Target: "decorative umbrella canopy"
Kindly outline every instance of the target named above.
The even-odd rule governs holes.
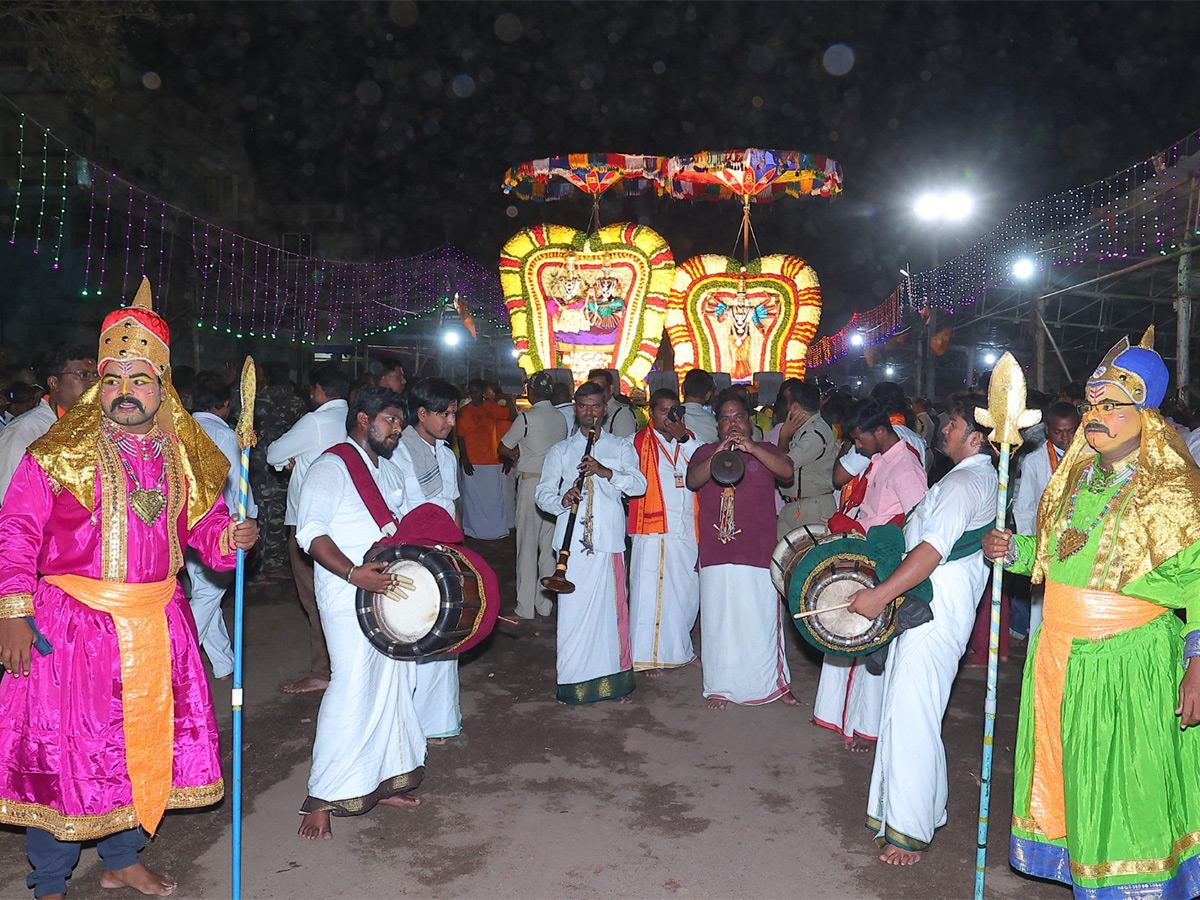
[[[664,157],[598,153],[594,154],[570,154],[525,162],[511,168],[504,175],[503,190],[524,200],[545,201],[556,200],[578,192],[597,198],[602,194],[609,193],[617,196],[642,194],[658,188],[663,176]]]
[[[840,166],[833,159],[790,151],[746,149],[733,151],[703,152],[690,156],[671,157],[665,164],[665,189],[674,199],[723,200],[736,198],[748,202],[771,202],[783,196],[800,197],[810,196],[831,197],[842,191],[842,174]]]

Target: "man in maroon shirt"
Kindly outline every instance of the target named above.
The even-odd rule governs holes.
[[[729,701],[744,705],[761,705],[781,698],[786,705],[799,705],[790,692],[791,679],[785,653],[782,606],[770,577],[770,560],[776,543],[774,507],[775,484],[788,485],[793,477],[791,461],[773,443],[753,441],[750,409],[741,394],[723,390],[717,401],[718,440],[696,450],[688,467],[687,486],[699,495],[699,545],[703,683],[709,709],[723,709]],[[744,476],[733,486],[724,486],[712,480],[711,461],[714,454],[727,449],[738,453],[744,464]]]

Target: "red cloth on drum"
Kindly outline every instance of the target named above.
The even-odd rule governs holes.
[[[453,650],[454,655],[459,655],[479,643],[491,633],[498,617],[500,602],[500,590],[496,574],[478,553],[462,545],[464,534],[443,507],[432,503],[425,503],[414,508],[401,519],[395,535],[387,542],[431,546],[442,544],[454,545],[456,550],[467,559],[480,575],[485,603],[481,620],[475,634]]]

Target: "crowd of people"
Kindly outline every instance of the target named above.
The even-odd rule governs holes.
[[[166,323],[137,304],[106,319],[98,350],[68,346],[48,356],[42,372],[6,369],[0,454],[0,686],[0,821],[26,826],[35,897],[61,896],[83,840],[100,838],[104,885],[166,895],[175,884],[137,861],[166,808],[214,803],[222,792],[212,707],[198,647],[220,680],[234,667],[221,609],[235,550],[258,546],[254,578],[292,578],[309,624],[309,668],[284,691],[323,691],[299,835],[332,839],[331,818],[417,803],[428,743],[454,740],[463,730],[456,657],[395,661],[370,645],[354,612],[359,590],[405,602],[415,582],[363,557],[382,538],[453,546],[516,535],[514,608],[519,619],[556,616],[558,702],[630,701],[639,679],[699,664],[705,707],[796,705],[787,655],[790,617],[770,574],[778,542],[793,532],[868,535],[902,528],[903,559],[890,575],[850,596],[848,609],[872,621],[924,584],[933,616],[902,631],[883,653],[824,657],[811,719],[853,752],[874,752],[865,816],[886,864],[915,865],[947,820],[948,777],[941,725],[959,668],[986,658],[989,559],[1007,567],[1002,660],[1012,640],[1028,642],[1018,741],[1011,862],[1019,871],[1072,884],[1080,897],[1200,895],[1200,728],[1200,597],[1200,472],[1188,449],[1200,450],[1200,430],[1183,407],[1164,407],[1167,373],[1150,340],[1115,347],[1086,384],[1068,384],[1057,397],[1030,394],[1044,421],[1027,432],[1016,463],[1010,530],[994,530],[998,478],[993,449],[975,414],[987,406],[987,381],[935,403],[883,381],[863,397],[786,378],[773,398],[754,397],[743,384],[717,391],[712,374],[697,369],[635,406],[606,369],[573,389],[547,371],[531,375],[522,401],[481,380],[460,387],[438,377],[409,380],[398,362],[354,380],[335,363],[313,369],[306,404],[282,362],[259,371],[248,522],[237,522],[236,372],[171,370]],[[571,584],[569,598],[542,586],[557,566]],[[715,477],[730,453],[741,461],[738,478]]]

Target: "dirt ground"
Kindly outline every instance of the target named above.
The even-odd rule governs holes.
[[[950,819],[919,866],[902,870],[880,864],[864,823],[871,754],[847,754],[834,734],[809,723],[820,663],[793,633],[788,657],[801,707],[704,709],[699,666],[691,666],[655,679],[641,677],[631,705],[606,703],[570,708],[554,702],[554,626],[552,620],[500,626],[494,636],[461,665],[461,692],[465,732],[445,746],[430,746],[419,809],[377,808],[365,816],[333,821],[334,840],[314,844],[297,837],[320,694],[283,695],[279,685],[300,675],[307,662],[306,622],[289,582],[251,586],[246,609],[243,817],[243,895],[248,898],[863,898],[968,898],[973,892],[984,690],[983,673],[966,669],[956,685],[944,727],[950,777]],[[180,880],[177,898],[230,897],[231,799],[227,799],[210,810],[169,813],[141,859]],[[1020,660],[1001,670],[986,896],[1006,900],[1069,900],[1067,888],[1013,874],[1006,862]],[[29,897],[23,833],[0,827],[0,898]],[[99,858],[89,844],[69,885],[69,897],[121,896],[99,888]],[[511,613],[513,544],[511,540],[473,543],[497,568]],[[214,688],[226,766],[227,794],[231,794],[231,712],[227,681]]]

